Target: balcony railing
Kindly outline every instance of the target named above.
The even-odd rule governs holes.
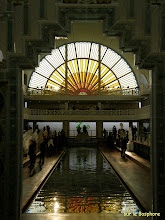
[[[112,90],[114,89],[107,91],[109,90],[102,90],[101,89],[100,94],[98,92],[91,94],[94,95],[124,95],[135,96],[139,95],[139,89],[137,88],[132,89],[126,88],[128,89],[116,90]],[[34,96],[39,95],[37,96],[44,95],[66,95],[64,91],[57,91],[46,88],[47,89],[32,89],[30,88],[27,90],[24,89],[24,95],[27,96]],[[74,95],[74,93],[70,94],[69,90],[67,94],[68,95]]]
[[[116,115],[136,115],[139,110],[140,109],[135,109],[119,110],[51,110],[35,109],[31,109],[30,111],[30,115],[47,115],[51,116],[56,115],[88,115],[106,115],[111,116]]]
[[[114,116],[118,116],[123,115],[123,116],[127,115],[134,116],[146,114],[150,114],[150,106],[144,106],[146,107],[135,109],[117,110],[55,110],[37,109],[30,109],[30,115],[36,116],[39,115],[45,115],[49,116],[60,115],[95,115],[101,115]]]

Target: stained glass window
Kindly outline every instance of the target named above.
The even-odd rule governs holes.
[[[56,49],[52,50],[51,54],[46,56],[42,60],[39,65],[32,74],[29,85],[29,89],[37,89],[44,88],[48,90],[54,90],[63,93],[65,90],[65,77],[67,72],[67,88],[68,94],[74,95],[85,94],[89,95],[94,94],[98,94],[99,87],[103,94],[109,91],[122,90],[127,88],[132,89],[137,88],[137,82],[134,74],[131,68],[125,60],[121,56],[111,49],[106,47],[107,46],[100,45],[100,57],[99,54],[99,44],[95,43],[87,42],[77,42],[75,43],[71,43],[66,46],[66,44]],[[100,84],[98,83],[100,78]]]

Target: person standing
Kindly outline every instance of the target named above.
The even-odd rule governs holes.
[[[124,158],[125,158],[125,152],[127,148],[127,139],[125,136],[122,140],[121,149],[121,157]]]
[[[34,171],[35,164],[36,154],[36,143],[32,140],[30,140],[29,151],[28,156],[29,154],[30,160],[30,167],[29,165],[30,172],[30,176],[32,176]]]
[[[112,130],[113,134],[114,141],[116,141],[116,137],[117,131],[116,126],[113,126],[113,132]]]
[[[104,127],[103,133],[103,137],[106,138],[106,129]]]
[[[40,169],[44,163],[45,154],[46,150],[46,146],[47,144],[44,138],[41,138],[40,151],[40,161],[39,159]]]

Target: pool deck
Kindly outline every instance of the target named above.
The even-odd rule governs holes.
[[[124,160],[120,155],[119,149],[112,149],[104,147],[99,147],[100,150],[107,160],[112,166],[135,196],[137,200],[141,203],[145,210],[141,212],[147,212],[151,211],[152,193],[151,189],[150,172],[149,162],[146,161],[134,154],[127,152],[127,156]],[[54,156],[45,158],[45,162],[43,166],[41,172],[38,163],[39,159],[37,159],[35,169],[36,167],[36,173],[33,177],[29,177],[29,170],[27,165],[23,169],[23,184],[22,209],[26,210],[25,209],[27,204],[34,196],[45,180],[50,174],[64,153],[66,149],[62,149],[60,153]],[[22,214],[22,220],[78,220],[98,220],[106,219],[117,220],[122,220],[125,216],[122,214],[102,214],[92,213],[88,214],[80,213],[64,213],[54,214],[48,213],[50,214]],[[147,217],[137,216],[127,216],[126,218],[129,220],[143,219]],[[144,164],[148,164],[145,166],[144,168]],[[148,216],[147,219],[151,219]]]
[[[141,158],[134,154],[132,158],[130,160],[131,154],[131,152],[127,152],[125,158],[121,158],[121,154],[118,150],[105,147],[100,147],[101,152],[112,166],[117,173],[118,173],[122,180],[127,186],[129,188],[136,198],[140,203],[145,211],[151,211],[152,209],[152,196],[151,179],[151,175],[149,167],[148,168],[148,164],[146,168],[144,168],[144,164],[148,163],[145,159]],[[140,160],[141,162],[138,161]]]
[[[39,158],[36,159],[35,168],[35,174],[31,177],[30,178],[29,173],[28,162],[27,164],[23,169],[23,184],[22,203],[22,210],[24,211],[27,205],[31,200],[37,192],[40,187],[41,187],[45,180],[50,174],[66,150],[66,148],[64,148],[58,153],[50,157],[45,157],[44,166],[43,164],[41,171],[38,161],[39,163]]]

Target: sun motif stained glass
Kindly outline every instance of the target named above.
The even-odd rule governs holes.
[[[53,50],[50,55],[45,56],[42,60],[39,65],[32,74],[30,79],[29,88],[34,89],[41,89],[39,88],[55,91],[61,92],[61,93],[65,92],[65,88],[66,82],[65,78],[67,77],[67,88],[68,94],[75,95],[87,95],[98,94],[99,86],[102,93],[109,91],[122,90],[127,88],[132,89],[137,88],[137,83],[136,79],[132,70],[125,60],[121,56],[111,49],[106,47],[107,46],[100,45],[100,57],[99,54],[99,44],[95,43],[87,42],[76,42],[65,45]],[[67,59],[65,58],[67,53]]]

